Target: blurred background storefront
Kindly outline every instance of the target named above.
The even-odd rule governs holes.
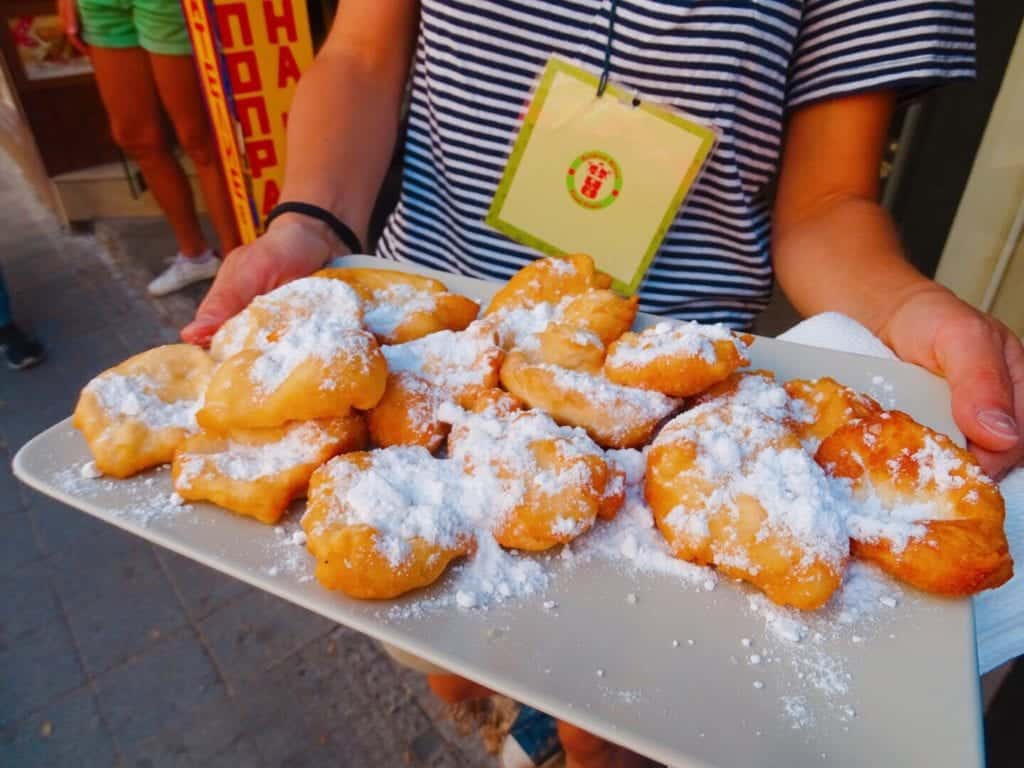
[[[930,94],[902,110],[893,124],[890,152],[880,171],[884,179],[884,203],[894,215],[913,263],[973,303],[993,312],[1022,335],[1024,328],[1024,4],[1002,0],[977,0],[978,81],[957,84]],[[106,217],[144,217],[160,215],[141,178],[112,142],[87,60],[66,43],[51,0],[0,0],[0,70],[0,147],[14,156],[29,184],[66,224]],[[234,141],[235,193],[249,211],[255,232],[263,215],[273,206],[283,164],[283,134],[288,102],[298,76],[325,34],[338,0],[185,0],[185,5],[195,34],[215,34],[217,46],[206,51],[225,84],[225,109],[218,124],[216,84],[210,105],[222,148]],[[386,180],[375,219],[381,221],[397,196],[397,166]],[[197,47],[197,64],[205,66],[201,42]]]

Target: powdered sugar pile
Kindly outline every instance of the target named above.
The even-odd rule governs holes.
[[[150,429],[181,428],[193,431],[198,429],[195,417],[200,405],[198,400],[184,399],[168,402],[156,393],[161,389],[158,384],[145,375],[124,376],[111,371],[94,378],[83,390],[94,395],[105,412],[112,418],[125,417],[136,419]]]
[[[363,314],[362,303],[354,289],[342,281],[316,277],[308,277],[293,281],[255,299],[246,310],[219,330],[211,345],[219,359],[227,359],[247,348],[259,350],[262,354],[250,368],[250,379],[266,393],[274,392],[300,364],[312,358],[328,361],[342,354],[354,360],[365,360],[373,341],[361,333]],[[274,319],[267,326],[254,331],[255,318],[263,315]]]
[[[348,461],[335,461],[326,466],[334,488],[340,517],[331,516],[324,520],[326,524],[337,522],[349,525],[365,525],[375,529],[377,547],[393,567],[400,567],[411,554],[410,542],[417,538],[441,547],[454,548],[473,531],[472,519],[484,517],[490,505],[472,484],[464,482],[463,468],[454,461],[434,458],[426,449],[419,447],[393,447],[373,452],[370,467],[363,469]]]
[[[663,321],[647,329],[632,339],[615,344],[607,360],[608,365],[618,367],[642,367],[662,357],[674,357],[698,358],[710,364],[717,361],[716,342],[731,342],[739,352],[745,351],[746,345],[728,328],[722,324],[706,325],[691,321],[680,323]]]
[[[365,326],[370,332],[380,336],[387,336],[393,333],[414,314],[424,312],[433,312],[436,308],[439,294],[416,288],[408,283],[396,283],[376,290],[366,308],[364,319]]]
[[[202,471],[206,462],[211,462],[222,475],[236,480],[251,481],[277,474],[302,465],[316,462],[323,447],[332,438],[316,422],[303,422],[290,427],[281,440],[253,445],[229,440],[224,450],[214,453],[190,453],[182,451],[178,452],[179,472],[177,480],[181,487],[188,488],[194,476]]]
[[[406,343],[381,347],[388,364],[389,373],[409,372],[452,393],[464,387],[483,384],[487,375],[493,373],[493,364],[500,352],[494,341],[493,334],[478,324],[473,324],[461,333],[448,330],[439,331]]]
[[[287,283],[268,293],[256,297],[245,310],[229,320],[217,331],[211,342],[211,352],[217,360],[225,360],[248,348],[265,349],[274,342],[270,339],[281,330],[317,314],[333,315],[339,323],[345,323],[345,330],[360,329],[363,310],[359,295],[343,281],[317,277],[307,277]],[[268,327],[256,328],[258,317],[274,318]]]
[[[606,451],[606,458],[623,473],[625,488],[625,502],[614,519],[599,525],[583,539],[574,544],[575,559],[581,562],[593,557],[622,563],[632,570],[642,573],[658,573],[675,577],[688,584],[704,589],[713,589],[719,579],[714,569],[695,565],[677,558],[673,555],[661,533],[657,530],[652,513],[644,500],[643,481],[646,465],[645,452],[632,449]]]
[[[666,517],[666,522],[694,541],[708,538],[708,513],[735,507],[739,496],[756,498],[766,515],[762,530],[793,540],[802,548],[805,565],[820,559],[839,568],[849,553],[848,533],[845,522],[850,513],[852,501],[848,483],[828,476],[802,447],[776,447],[774,443],[789,434],[790,424],[803,418],[802,404],[790,398],[784,389],[769,378],[753,376],[743,377],[734,393],[691,409],[672,420],[655,441],[655,445],[684,441],[697,447],[696,468],[712,488],[698,508],[676,507]],[[717,560],[743,568],[751,568],[743,552],[725,542],[711,542]]]
[[[591,482],[586,463],[570,464],[564,471],[539,468],[530,447],[537,440],[558,439],[558,452],[565,458],[586,454],[600,456],[600,450],[581,430],[557,426],[549,417],[538,412],[517,413],[504,420],[489,414],[469,414],[449,404],[441,408],[443,418],[454,424],[450,458],[437,458],[421,447],[395,447],[374,451],[369,468],[358,468],[350,462],[338,461],[328,465],[337,501],[335,509],[323,524],[366,525],[376,530],[376,546],[392,566],[400,567],[411,554],[410,543],[414,538],[444,548],[456,548],[469,537],[476,541],[476,552],[457,570],[450,590],[421,602],[420,606],[455,604],[464,608],[482,607],[537,591],[548,583],[540,562],[504,551],[493,538],[492,532],[533,487],[554,493],[570,484]]]

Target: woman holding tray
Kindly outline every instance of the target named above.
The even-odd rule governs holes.
[[[949,379],[955,418],[987,471],[997,477],[1019,463],[1024,453],[1024,347],[1008,329],[917,272],[906,260],[893,223],[877,201],[880,162],[895,103],[930,87],[974,75],[973,11],[970,1],[774,0],[752,3],[633,0],[522,0],[488,4],[434,0],[350,0],[341,4],[331,34],[298,89],[289,119],[287,173],[281,200],[306,205],[279,211],[264,236],[228,255],[212,289],[182,337],[201,344],[256,295],[320,268],[331,257],[362,248],[374,202],[393,152],[410,68],[412,83],[401,198],[378,244],[378,255],[454,272],[503,280],[539,253],[492,230],[484,223],[538,77],[554,54],[648,100],[672,107],[717,130],[717,141],[703,172],[676,213],[639,289],[643,311],[746,328],[770,298],[773,274],[801,314],[839,311],[860,321],[901,356]],[[566,730],[570,765],[625,765],[635,758],[579,732]],[[452,698],[478,693],[474,686],[436,676],[434,686]],[[778,182],[773,206],[764,197],[771,182]]]

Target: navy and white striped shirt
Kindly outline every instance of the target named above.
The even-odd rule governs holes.
[[[971,0],[619,0],[610,68],[613,81],[716,125],[721,140],[666,237],[641,287],[642,311],[745,327],[766,304],[771,293],[770,212],[764,194],[778,167],[786,111],[819,100],[878,89],[914,90],[974,74],[973,10]],[[553,53],[599,71],[608,39],[610,0],[422,0],[420,31],[412,73],[412,92],[401,198],[381,237],[379,255],[479,277],[505,279],[538,254],[487,227],[483,221],[502,173],[535,79]]]

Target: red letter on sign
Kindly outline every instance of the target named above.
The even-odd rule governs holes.
[[[279,50],[279,59],[277,87],[282,88],[286,87],[290,81],[298,82],[301,75],[298,65],[289,47],[281,47]]]
[[[275,166],[277,163],[276,151],[273,143],[270,139],[257,140],[259,141],[246,142],[247,155],[250,169],[254,179],[259,179],[266,168]]]
[[[253,123],[250,115],[254,111],[258,127],[258,133],[265,134],[270,133],[269,117],[265,101],[261,96],[238,98],[235,103],[238,118],[241,124],[244,138],[248,138],[254,134]]]
[[[251,50],[232,52],[225,54],[225,59],[232,89],[236,95],[246,93],[262,91],[262,85],[255,52]]]
[[[245,5],[241,3],[229,3],[222,5],[216,5],[215,9],[217,20],[217,25],[223,46],[228,49],[234,48],[238,45],[253,46],[252,30]],[[237,44],[234,38],[231,21],[232,17],[237,18],[237,25],[241,38],[241,43]]]
[[[278,203],[280,196],[280,191],[276,182],[269,178],[264,188],[264,197],[261,209],[261,216],[265,217]]]
[[[284,29],[288,42],[297,42],[296,24],[292,4],[293,0],[282,0],[282,11],[280,15],[275,14],[272,0],[264,0],[263,5],[264,14],[267,31],[271,43],[278,44],[278,29]]]

